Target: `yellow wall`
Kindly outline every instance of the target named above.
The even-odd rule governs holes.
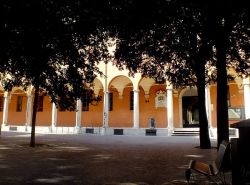
[[[141,89],[140,88],[139,97],[139,107],[140,111],[139,115],[140,119],[139,124],[140,122],[140,127],[144,128],[148,128],[150,126],[149,121],[151,117],[154,117],[155,121],[155,127],[160,128],[165,128],[168,126],[167,119],[167,111],[166,107],[161,107],[155,108],[155,98],[157,91],[161,90],[162,91],[166,91],[166,89],[165,85],[155,85],[151,87],[149,93],[150,95],[148,103],[144,95],[144,91]]]
[[[211,117],[212,121],[212,127],[217,127],[217,102],[216,104],[217,98],[217,87],[215,85],[211,85],[210,88],[211,104],[211,109],[212,119]]]
[[[180,119],[179,111],[180,113],[179,106],[179,98],[178,94],[174,94],[173,97],[173,118],[174,116],[173,123],[174,127],[177,128],[182,127],[182,126],[179,119]]]
[[[238,85],[233,81],[230,81],[229,84],[229,88],[230,94],[229,92],[230,102],[231,105],[229,107],[237,108],[244,107],[244,98],[243,89],[240,89]],[[212,125],[213,127],[217,127],[217,102],[216,104],[217,98],[217,89],[216,84],[213,84],[210,89],[211,98],[212,110]],[[229,124],[231,124],[239,121],[241,120],[229,120]]]
[[[19,90],[16,90],[11,96],[9,100],[8,120],[8,123],[11,125],[19,125],[24,126],[26,122],[26,114],[27,100],[27,96],[23,91]],[[23,97],[22,104],[22,110],[21,112],[17,112],[16,110],[17,104],[17,98],[18,96],[22,96]]]
[[[232,82],[231,83],[229,87],[230,91],[230,105],[231,103],[230,107],[235,108],[243,108],[244,106],[244,99],[243,88],[239,89],[239,87],[234,81]],[[238,120],[229,120],[229,124],[231,124],[240,121]]]
[[[4,104],[4,92],[2,91],[0,91],[0,97],[2,97],[2,111],[0,111],[0,119],[1,119],[0,122],[1,123],[2,123],[2,119],[1,118],[3,118],[3,114]]]
[[[122,97],[119,98],[119,94],[116,90],[116,89],[111,88],[110,91],[111,92],[113,93],[113,110],[111,111],[109,111],[109,127],[133,127],[133,112],[134,111],[130,110],[130,90],[131,92],[132,88],[126,88],[124,89]]]
[[[41,112],[37,112],[36,123],[37,125],[42,126],[51,126],[52,118],[52,103],[51,105],[49,96],[44,96],[43,103],[43,111]]]
[[[102,92],[98,95],[102,97],[102,100],[96,105],[89,105],[89,111],[82,112],[81,117],[81,122],[83,127],[102,127],[103,125],[103,96],[103,90],[100,91]]]
[[[168,124],[167,117],[167,108],[163,107],[155,108],[155,97],[158,90],[166,92],[166,85],[152,84],[149,90],[150,98],[146,102],[144,89],[140,85],[139,92],[139,128],[147,128],[150,126],[149,121],[151,117],[155,117],[155,126],[158,128],[167,128]],[[133,128],[133,110],[130,110],[130,92],[134,90],[132,83],[125,87],[122,93],[122,98],[120,97],[117,89],[112,87],[109,88],[109,92],[113,92],[113,110],[109,112],[109,127],[118,127]],[[17,125],[24,126],[26,122],[27,94],[21,90],[17,90],[11,94],[9,101],[8,119],[7,121],[9,125]],[[86,127],[103,127],[103,109],[104,99],[103,89],[100,89],[100,96],[102,96],[102,100],[96,105],[89,105],[89,111],[82,111],[81,116],[81,126]],[[242,86],[239,86],[233,81],[229,82],[230,98],[231,108],[244,108],[244,95]],[[43,104],[43,112],[37,112],[37,118],[36,122],[38,126],[50,126],[52,118],[52,106],[49,96],[45,96]],[[57,126],[61,126],[74,127],[76,124],[76,112],[62,111],[57,110]],[[173,119],[175,128],[182,127],[182,121],[179,114],[180,114],[181,105],[179,104],[181,89],[174,91],[173,98],[173,111],[174,115]],[[217,127],[216,98],[217,91],[215,83],[210,86],[212,122],[212,127]],[[18,96],[23,96],[22,107],[22,111],[17,113],[16,109]],[[233,123],[240,120],[229,120],[229,123]],[[1,119],[4,112],[0,112]],[[1,92],[0,96],[3,96],[3,92]]]
[[[62,127],[60,126],[70,127],[74,127],[76,124],[76,112],[74,111],[59,111],[58,109],[57,116],[57,126]]]
[[[233,83],[235,84],[231,84],[229,87],[230,91],[230,97],[231,107],[244,107],[244,98],[243,89],[239,89],[237,84]]]

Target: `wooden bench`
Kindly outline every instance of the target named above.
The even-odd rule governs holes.
[[[226,182],[224,173],[227,169],[228,171],[228,165],[225,163],[227,162],[226,159],[227,153],[229,156],[230,149],[230,145],[228,141],[222,141],[222,142],[219,147],[215,161],[210,164],[195,160],[191,160],[189,163],[188,169],[186,169],[185,173],[186,179],[189,185],[189,182],[192,175],[192,173],[194,173],[206,176],[209,180],[211,180],[217,184],[226,184]]]

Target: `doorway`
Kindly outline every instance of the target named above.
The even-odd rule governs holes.
[[[183,127],[198,127],[199,125],[199,113],[198,100],[198,96],[183,96],[182,99],[182,111]]]

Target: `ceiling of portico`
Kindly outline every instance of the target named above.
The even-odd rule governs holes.
[[[132,87],[132,82],[128,77],[124,76],[117,76],[119,77],[115,77],[111,82],[110,81],[109,88],[111,87],[116,88],[119,94],[119,97],[122,97],[123,95],[123,91],[125,87],[130,86]]]
[[[243,84],[242,86],[243,82],[243,79],[242,78],[238,76],[237,72],[234,70],[236,69],[230,68],[227,70],[228,75],[232,76],[233,78],[234,76],[234,81],[235,81],[240,91],[241,90],[243,89]],[[232,85],[232,82],[231,83]]]
[[[103,85],[99,79],[95,78],[94,83],[93,81],[94,87],[94,93],[95,95],[99,95],[100,90],[103,90]]]
[[[24,87],[14,87],[12,90],[11,94],[25,94],[26,93],[24,89],[22,88]]]
[[[149,91],[152,85],[153,86],[155,84],[155,80],[151,78],[142,78],[139,84],[143,90],[144,90],[145,94],[149,94]]]
[[[184,89],[183,89],[180,95],[180,97],[185,96],[198,96],[197,88],[195,87],[188,87]]]

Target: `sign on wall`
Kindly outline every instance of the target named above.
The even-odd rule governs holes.
[[[161,91],[157,91],[155,99],[155,108],[162,107],[167,107],[167,100],[166,93],[167,92],[163,91],[159,90]]]

